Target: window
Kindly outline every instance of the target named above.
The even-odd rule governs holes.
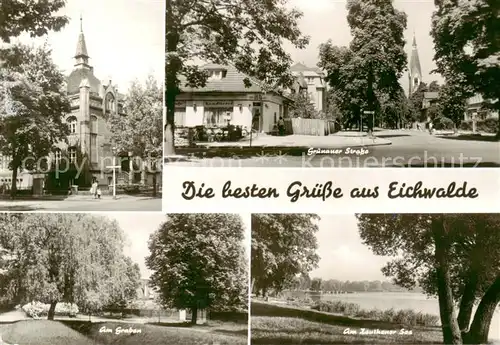
[[[307,77],[307,82],[310,84],[314,83],[314,78],[312,77]]]
[[[97,116],[93,115],[92,114],[90,118],[91,120],[91,124],[90,129],[91,133],[97,134],[98,132],[98,120]]]
[[[70,116],[67,120],[67,121],[69,128],[71,134],[72,134],[76,133],[77,129],[77,118],[74,116]]]
[[[205,108],[204,117],[204,125],[216,127],[225,126],[232,120],[233,108]]]
[[[76,153],[76,148],[72,147],[73,148],[69,148],[69,157],[70,163],[76,163],[77,154]]]
[[[58,150],[54,151],[55,162],[58,163],[60,163],[61,159],[61,151],[60,149],[56,149]]]
[[[208,72],[207,70],[208,76],[211,79],[219,79],[219,80],[225,77],[226,73],[226,71],[224,70],[209,70]]]
[[[105,110],[108,111],[115,111],[115,101],[114,97],[112,93],[108,93],[106,96],[105,103]]]
[[[98,161],[98,155],[97,138],[97,134],[92,134],[94,133],[90,134],[90,153],[91,163],[97,163]]]

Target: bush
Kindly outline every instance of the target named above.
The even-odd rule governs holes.
[[[361,308],[358,304],[340,301],[319,301],[314,305],[310,308],[312,309],[324,312],[337,313],[349,316],[355,316],[359,314]]]
[[[36,318],[40,317],[47,316],[50,308],[50,304],[44,304],[40,302],[36,302],[32,303],[29,303],[23,306],[22,309],[29,317]],[[75,315],[79,313],[79,310],[77,304],[65,303],[61,302],[56,305],[55,314],[57,316],[64,316]]]
[[[439,117],[433,122],[434,128],[434,129],[439,130],[450,130],[455,128],[454,124],[452,120],[446,117]]]
[[[121,185],[117,185],[116,188],[117,190],[121,190],[126,194],[137,194],[141,192],[141,185],[139,184],[125,184]]]
[[[479,132],[492,133],[496,133],[498,130],[498,125],[499,119],[497,118],[488,118],[484,120],[477,120],[476,123],[476,127]],[[468,120],[466,121],[462,121],[462,122],[459,128],[462,130],[467,131],[472,131],[473,129],[472,120]]]
[[[358,304],[341,301],[320,301],[310,308],[324,312],[340,314],[347,316],[353,316],[359,318],[392,323],[395,323],[407,326],[435,326],[439,324],[439,317],[434,315],[417,312],[410,309],[402,310],[396,310],[392,308],[384,311],[377,309],[365,310],[360,308]]]

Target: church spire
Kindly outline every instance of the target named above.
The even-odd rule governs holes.
[[[418,51],[416,41],[415,33],[414,32],[413,37],[412,50],[410,59],[409,72],[409,79],[410,83],[409,88],[409,93],[410,95],[417,90],[419,86],[422,81],[422,75],[421,68]]]
[[[76,52],[74,57],[76,61],[75,66],[76,67],[85,67],[90,68],[89,61],[89,56],[87,50],[84,33],[83,32],[83,20],[81,14],[80,17],[80,31],[77,43]]]

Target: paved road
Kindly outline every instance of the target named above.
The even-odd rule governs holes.
[[[377,135],[392,141],[392,145],[367,147],[365,152],[352,152],[347,155],[345,151],[340,154],[324,154],[308,155],[304,152],[303,156],[262,156],[244,159],[215,158],[178,163],[168,163],[182,166],[219,167],[361,167],[392,167],[396,166],[429,167],[500,167],[500,142],[488,141],[460,140],[453,137],[443,137],[431,135],[426,132],[408,131],[386,131]]]
[[[4,203],[0,206],[0,210],[7,211],[41,211],[45,210],[58,211],[137,211],[161,211],[162,207],[161,198],[126,198],[128,199],[108,200],[97,200],[75,201],[61,201],[29,202],[13,202],[12,204]]]

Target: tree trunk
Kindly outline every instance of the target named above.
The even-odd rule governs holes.
[[[153,183],[153,197],[156,197],[157,195],[157,174],[156,169],[153,173],[153,179],[152,177]]]
[[[469,276],[464,288],[460,303],[459,310],[458,318],[457,319],[462,335],[467,332],[470,324],[473,309],[474,305],[476,292],[478,283],[478,277],[477,272],[473,271],[469,271]]]
[[[181,66],[181,63],[178,57],[173,54],[177,51],[177,47],[179,40],[179,35],[175,29],[171,0],[166,0],[166,53],[167,55],[165,68],[166,86],[166,95],[165,99],[166,107],[166,121],[164,137],[164,156],[171,156],[175,154],[174,130],[175,110],[175,99],[178,92],[177,79],[177,75]]]
[[[57,301],[50,303],[50,307],[48,312],[48,316],[47,319],[50,320],[54,320],[55,315],[55,311],[57,303]]]
[[[487,290],[480,303],[476,312],[468,334],[466,338],[468,344],[486,344],[488,340],[488,335],[492,318],[493,318],[494,313],[497,306],[500,302],[500,276],[497,277],[493,284]]]
[[[198,324],[197,323],[198,313],[198,307],[193,307],[192,310],[191,324],[194,325]]]
[[[15,199],[17,194],[17,184],[18,170],[19,168],[17,163],[13,162],[12,171],[12,175],[11,188],[10,195],[11,199]]]
[[[449,251],[451,246],[447,237],[443,216],[439,216],[433,218],[431,226],[435,242],[435,262],[437,282],[439,305],[443,336],[443,342],[446,344],[462,344],[462,339],[460,329],[455,315],[453,298],[451,286],[451,280],[448,263],[449,257]]]

